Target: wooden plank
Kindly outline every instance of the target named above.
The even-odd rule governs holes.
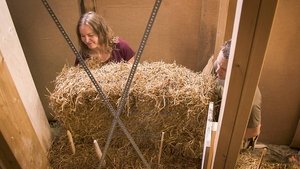
[[[211,154],[211,135],[212,128],[213,114],[213,109],[214,105],[213,102],[210,102],[209,105],[207,119],[205,134],[205,138],[203,152],[202,162],[201,169],[210,169],[211,167],[211,160],[209,155]]]
[[[211,139],[211,150],[209,155],[209,159],[211,168],[212,168],[213,164],[212,165],[213,161],[214,155],[215,142],[216,134],[217,130],[218,122],[213,122],[212,124]]]
[[[228,66],[220,112],[219,122],[216,138],[216,142],[213,163],[213,168],[234,168],[236,163],[242,140],[247,124],[255,91],[257,86],[264,59],[266,49],[277,3],[277,0],[238,0],[233,32],[231,50]]]
[[[5,141],[5,144],[0,144],[0,149],[6,151],[1,151],[1,161],[3,162],[4,168],[11,168],[11,165],[15,166],[19,166],[24,169],[29,168],[48,168],[48,162],[46,154],[35,132],[15,86],[15,85],[2,56],[0,52],[0,113],[0,127],[1,137],[2,137],[1,141]],[[4,161],[10,161],[9,166],[5,166],[9,164]],[[13,154],[13,158],[11,154]]]
[[[213,122],[213,113],[214,103],[212,102],[210,102],[208,111],[206,129],[205,134],[205,138],[203,152],[202,160],[201,169],[210,169],[212,168],[213,152],[214,148],[214,144],[215,136],[217,128],[217,122]]]
[[[202,73],[210,75],[208,74],[212,74],[214,62],[213,59],[214,61],[214,56],[211,56],[208,61],[205,67],[203,68]]]
[[[0,1],[0,9],[1,13],[0,18],[0,37],[1,37],[0,44],[0,50],[7,66],[10,74],[17,89],[19,95],[26,110],[28,116],[41,143],[45,152],[51,146],[51,136],[50,127],[47,119],[38,93],[30,71],[17,34],[10,12],[6,3],[7,2],[13,3],[13,1],[12,0],[8,1]],[[22,19],[14,23],[18,25],[26,20],[30,21],[25,24],[31,25],[30,28],[21,26],[25,30],[29,29],[34,33],[34,37],[38,37],[35,35],[41,30],[47,30],[40,27],[41,25],[37,26],[33,26],[32,21],[39,18],[35,18],[36,13],[40,13],[36,11],[35,5],[29,2],[22,4],[21,5],[19,0],[18,2],[14,2],[20,7],[20,10],[24,9],[26,5],[30,4],[29,6],[35,9],[33,15],[27,14],[22,14]],[[32,39],[31,36],[18,32],[24,35],[30,39],[30,46],[40,45],[41,41],[31,44]],[[42,64],[37,63],[32,67],[31,71],[35,72],[34,67],[43,67]],[[29,47],[25,50],[30,51],[28,54],[31,58],[33,54]],[[45,77],[49,75],[49,70],[48,68]],[[37,2],[37,6],[41,5],[40,2]],[[49,36],[45,35],[45,31],[42,31],[44,36]],[[46,56],[38,54],[43,58]],[[45,97],[45,94],[39,93],[44,97]],[[40,78],[43,78],[43,76],[36,76]],[[42,7],[43,11],[42,13],[46,11]],[[37,46],[32,48],[37,49]],[[11,14],[15,14],[16,11]],[[57,44],[57,41],[54,42]],[[47,81],[48,84],[50,81]],[[33,11],[27,12],[29,13]],[[23,45],[27,43],[25,42]],[[41,42],[43,43],[46,41]]]
[[[233,27],[234,20],[235,16],[235,12],[237,1],[238,0],[220,0],[219,13],[218,20],[218,24],[216,38],[214,52],[214,59],[216,59],[222,44],[226,41],[230,39],[231,39]]]
[[[290,145],[290,147],[295,148],[300,148],[300,121],[299,119],[298,123],[294,136],[292,141]]]

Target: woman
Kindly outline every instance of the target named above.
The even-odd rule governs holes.
[[[88,12],[81,16],[80,20],[78,21],[77,28],[77,34],[81,50],[81,54],[84,60],[91,57],[97,57],[100,61],[104,63],[113,62],[120,62],[124,61],[126,62],[133,63],[135,53],[124,40],[118,37],[114,36],[113,31],[106,22],[103,17],[100,16],[94,12]],[[79,61],[76,57],[75,65],[78,65]]]

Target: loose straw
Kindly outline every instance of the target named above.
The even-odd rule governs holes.
[[[71,147],[72,153],[74,156],[75,152],[75,147],[72,136],[71,132],[68,130],[67,129],[67,134],[69,142]]]
[[[161,139],[159,152],[158,159],[158,164],[160,164],[161,157],[162,149],[163,145],[164,135],[165,132],[162,132]]]

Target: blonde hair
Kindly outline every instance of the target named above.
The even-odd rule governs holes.
[[[80,18],[77,25],[77,29],[76,31],[79,42],[79,43],[81,50],[82,53],[84,57],[87,57],[89,49],[83,42],[81,39],[81,35],[79,30],[80,26],[85,25],[87,25],[91,27],[93,31],[97,34],[99,42],[98,43],[102,45],[105,52],[111,53],[111,52],[113,48],[113,43],[112,41],[114,34],[112,30],[108,24],[106,22],[103,17],[94,12],[88,12],[84,14],[83,14]]]

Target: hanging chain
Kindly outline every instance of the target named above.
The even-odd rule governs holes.
[[[128,93],[133,79],[133,77],[136,71],[140,58],[142,54],[148,38],[152,27],[156,17],[158,11],[162,0],[156,0],[156,2],[152,10],[151,15],[149,19],[142,39],[133,64],[124,90],[121,97],[120,103],[118,107],[117,113],[113,121],[112,126],[110,131],[104,148],[103,155],[105,158],[106,153],[111,141],[116,124],[119,119],[119,116],[122,111],[123,108],[125,103],[125,99],[128,97]],[[100,164],[100,169],[104,161],[104,157],[103,159],[102,157]],[[150,165],[149,167],[146,168],[150,168]]]
[[[141,56],[142,54],[154,22],[159,8],[162,0],[157,0],[154,6],[146,28],[136,56],[133,64],[126,84],[121,97],[117,111],[113,107],[99,85],[89,69],[86,64],[84,60],[77,50],[66,32],[51,8],[47,1],[48,0],[42,0],[43,3],[51,17],[53,19],[59,30],[62,34],[64,38],[87,74],[90,79],[94,85],[98,93],[100,94],[108,108],[114,117],[113,123],[108,136],[100,163],[100,169],[104,161],[105,157],[110,144],[115,127],[117,122],[125,134],[136,151],[144,164],[147,168],[151,168],[136,144],[134,140],[119,117],[125,104],[126,98],[128,97],[128,93],[135,73]]]

